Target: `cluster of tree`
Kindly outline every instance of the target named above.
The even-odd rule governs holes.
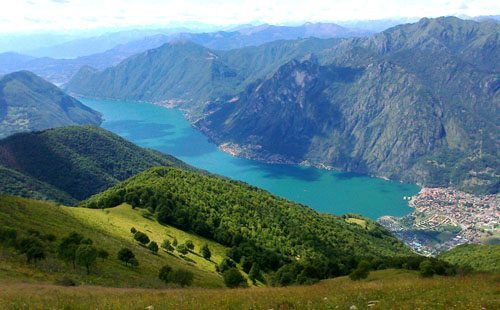
[[[159,222],[171,225],[183,230],[193,232],[231,248],[228,255],[234,262],[241,265],[243,270],[248,273],[254,267],[262,273],[273,273],[286,265],[293,264],[297,256],[313,265],[323,266],[331,257],[335,257],[334,268],[318,268],[317,278],[323,278],[333,274],[347,274],[356,267],[357,262],[366,255],[378,255],[391,256],[411,253],[408,249],[378,224],[367,219],[365,226],[350,224],[342,217],[320,214],[309,208],[271,195],[264,191],[242,183],[212,176],[169,167],[157,167],[146,171],[84,202],[83,206],[96,208],[113,207],[122,203],[128,203],[134,207],[148,210],[155,215]],[[180,253],[188,253],[189,244],[175,246]],[[169,249],[173,244],[167,244],[164,248]]]
[[[157,254],[159,249],[159,248],[158,244],[154,241],[150,241],[149,236],[146,234],[142,232],[138,231],[133,227],[131,229],[131,233],[135,234],[134,235],[134,239],[140,243],[141,245],[146,246],[152,252],[150,253]]]
[[[74,270],[78,266],[84,267],[89,275],[92,267],[96,263],[97,258],[108,259],[109,253],[105,250],[94,247],[91,239],[85,238],[80,234],[73,232],[63,238],[56,244],[57,239],[55,235],[51,234],[45,234],[31,229],[25,232],[20,233],[14,229],[6,227],[0,228],[0,243],[5,246],[14,248],[20,253],[26,255],[27,263],[35,263],[46,258],[51,252],[55,252],[60,259],[72,264]]]
[[[194,279],[194,275],[191,271],[181,268],[175,270],[167,264],[160,269],[159,274],[159,279],[163,280],[166,283],[173,283],[179,285],[183,287],[191,285]]]

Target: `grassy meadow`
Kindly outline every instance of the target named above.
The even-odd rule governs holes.
[[[199,288],[177,289],[139,289],[107,288],[90,286],[68,287],[60,287],[52,285],[17,283],[0,283],[0,308],[12,309],[145,309],[151,305],[154,309],[350,309],[353,305],[359,309],[498,309],[500,305],[499,276],[478,274],[461,277],[438,277],[423,279],[414,272],[398,270],[373,271],[366,280],[352,281],[347,276],[323,281],[313,286],[297,286],[274,288],[226,289],[203,289]]]
[[[49,202],[43,202],[7,196],[0,196],[0,225],[13,228],[20,232],[32,229],[48,234],[54,234],[58,240],[74,231],[92,239],[97,247],[105,249],[111,254],[107,260],[99,259],[91,274],[87,275],[82,268],[75,269],[51,255],[47,259],[28,265],[23,257],[10,250],[0,247],[0,278],[34,282],[45,281],[53,282],[64,276],[68,276],[80,283],[90,285],[165,288],[164,283],[158,279],[158,271],[163,265],[167,264],[174,268],[184,268],[193,272],[195,276],[193,285],[203,287],[224,287],[223,280],[215,270],[216,263],[221,261],[225,248],[217,243],[166,225],[160,225],[157,221],[143,217],[140,210],[133,210],[129,205],[121,205],[115,208],[104,210],[89,209],[59,206]],[[160,245],[165,238],[172,241],[175,237],[180,244],[191,239],[195,246],[194,251],[182,257],[178,252],[168,253],[162,249],[155,255],[135,241],[130,230],[132,226],[143,232]],[[140,265],[136,268],[127,267],[115,257],[121,247],[128,247],[135,253]],[[201,247],[206,242],[212,252],[211,261],[206,260],[198,254]]]

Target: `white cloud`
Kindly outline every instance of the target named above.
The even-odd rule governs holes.
[[[337,21],[399,17],[431,17],[447,15],[467,15],[471,16],[500,14],[500,1],[488,0],[451,1],[447,0],[282,0],[189,0],[181,1],[159,0],[0,0],[1,7],[0,16],[0,33],[13,32],[53,30],[67,30],[154,25],[160,26],[175,23],[195,22],[218,25],[227,25],[240,24],[257,21],[276,24],[310,21]]]

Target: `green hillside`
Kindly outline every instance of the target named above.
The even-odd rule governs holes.
[[[482,245],[468,244],[466,245],[462,245],[455,248],[440,255],[439,258],[443,260],[459,266],[471,266],[475,271],[492,272],[500,272],[500,245]]]
[[[159,167],[150,169],[84,201],[81,206],[92,208],[110,208],[126,202],[136,208],[146,209],[155,214],[160,222],[206,237],[231,248],[228,256],[241,265],[246,272],[255,264],[264,270],[270,272],[283,267],[282,273],[292,267],[291,273],[300,272],[304,266],[311,266],[310,278],[324,278],[348,273],[361,258],[377,258],[382,259],[402,255],[410,255],[409,249],[391,235],[382,226],[365,218],[364,226],[353,223],[346,218],[318,213],[308,207],[279,198],[257,188],[238,182],[170,167]]]
[[[101,122],[101,115],[97,112],[84,105],[73,97],[67,95],[57,87],[32,73],[27,71],[19,71],[4,76],[0,78],[0,139],[15,133],[39,130],[62,126],[84,124],[99,125]]]
[[[100,128],[89,126],[73,126],[52,129],[39,132],[19,134],[0,140],[0,167],[5,167],[0,170],[0,192],[40,199],[50,199],[68,204],[84,199],[136,174],[146,169],[154,166],[173,165],[188,168],[187,165],[173,157],[154,151],[141,148],[112,133]]]
[[[207,239],[181,231],[170,226],[160,225],[157,221],[146,218],[141,213],[125,205],[109,210],[97,210],[59,206],[49,202],[43,202],[8,196],[0,196],[0,247],[2,251],[2,258],[0,262],[0,277],[2,281],[54,282],[67,277],[81,284],[87,284],[117,287],[165,287],[165,283],[158,279],[158,271],[165,263],[175,269],[182,268],[193,272],[195,276],[193,285],[207,287],[224,287],[222,279],[215,271],[215,264],[219,264],[225,255],[226,248]],[[72,231],[92,240],[95,247],[104,249],[110,254],[106,260],[98,259],[88,276],[82,267],[73,268],[70,263],[63,262],[56,253],[57,244]],[[14,250],[2,245],[2,232],[9,228],[17,231],[18,239],[36,233],[42,236],[55,235],[55,241],[46,241],[43,237],[46,258],[34,264],[27,264],[25,256]],[[162,249],[155,255],[135,241],[130,231],[132,227],[147,234],[151,240],[160,244],[166,239],[172,241],[176,238],[180,245],[191,239],[195,246],[194,251],[182,256],[177,252],[168,253]],[[124,247],[130,248],[135,254],[140,265],[135,268],[127,267],[117,259],[117,252]],[[210,262],[198,254],[202,244],[207,244],[212,252]]]

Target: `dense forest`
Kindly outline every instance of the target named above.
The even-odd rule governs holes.
[[[147,149],[141,148],[112,133],[100,128],[91,126],[69,126],[37,132],[16,134],[0,141],[0,192],[32,198],[53,200],[67,204],[73,204],[153,166],[173,165],[191,169],[188,165],[171,156]]]

